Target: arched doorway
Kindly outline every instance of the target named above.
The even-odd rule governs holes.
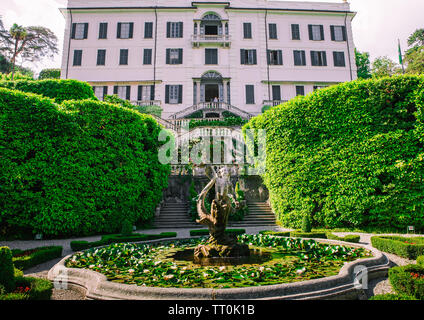
[[[224,102],[223,83],[222,75],[217,72],[213,71],[209,71],[202,75],[200,83],[200,102]]]

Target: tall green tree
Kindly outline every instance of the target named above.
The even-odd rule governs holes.
[[[36,62],[46,57],[51,58],[58,53],[57,42],[57,38],[53,32],[48,28],[37,26],[33,26],[25,27],[15,24],[9,30],[5,30],[3,23],[0,23],[0,52],[8,58],[12,65],[11,67],[12,77],[14,76],[16,63],[18,57],[25,61]]]
[[[357,69],[358,78],[361,79],[366,79],[371,78],[371,70],[370,55],[367,51],[362,53],[355,49],[355,54]]]
[[[396,74],[401,73],[401,69],[398,64],[386,56],[382,57],[380,57],[376,58],[372,64],[372,77],[374,78],[378,78],[383,77],[392,76]]]
[[[409,48],[405,54],[405,61],[407,65],[406,72],[414,74],[424,74],[424,28],[422,29],[417,29],[408,39],[408,44]]]

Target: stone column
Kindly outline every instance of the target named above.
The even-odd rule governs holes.
[[[228,94],[227,93],[227,85],[228,81],[226,80],[224,80],[223,83],[223,102],[228,103],[227,98]]]

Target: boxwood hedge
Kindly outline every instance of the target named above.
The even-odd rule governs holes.
[[[49,246],[45,247],[40,247],[32,249],[26,250],[22,250],[16,249],[12,250],[14,267],[21,270],[25,270],[42,263],[61,257],[63,249],[62,246]]]
[[[46,236],[72,236],[119,232],[123,220],[127,219],[133,224],[153,218],[155,207],[161,199],[163,190],[167,185],[170,166],[161,164],[158,160],[158,149],[160,145],[158,137],[161,128],[152,117],[115,105],[93,100],[68,101],[59,106],[51,100],[32,94],[0,88],[0,166],[0,233],[9,235],[18,232],[42,233]]]
[[[42,96],[54,99],[58,104],[66,100],[78,100],[89,99],[98,100],[95,96],[92,88],[88,83],[70,79],[70,80],[45,79],[47,80],[27,80],[5,81],[0,81],[0,87],[31,93],[42,95]]]
[[[313,226],[344,227],[364,227],[368,226],[389,227],[402,230],[409,225],[415,225],[417,230],[424,230],[424,147],[424,76],[408,76],[353,81],[316,91],[305,97],[298,97],[283,105],[273,108],[261,115],[251,119],[243,128],[244,133],[249,129],[266,129],[266,171],[263,176],[264,182],[270,193],[270,201],[278,219],[285,227],[300,228],[303,215],[310,214]]]
[[[382,251],[390,253],[409,259],[415,260],[419,256],[424,254],[424,238],[418,237],[409,237],[411,238],[396,236],[375,236],[371,238],[371,242],[374,247]]]

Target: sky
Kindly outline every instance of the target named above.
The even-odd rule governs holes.
[[[424,28],[424,0],[350,0],[351,10],[357,12],[357,16],[353,19],[353,33],[355,46],[360,51],[370,52],[372,62],[376,57],[387,56],[398,62],[398,39],[400,39],[402,49],[407,50],[407,39],[416,29]],[[59,40],[59,48],[60,52],[55,59],[45,59],[35,65],[27,63],[23,65],[29,67],[38,72],[42,69],[60,67],[65,23],[64,18],[57,8],[66,7],[67,0],[0,0],[2,4],[0,8],[0,14],[7,30],[14,23],[26,26],[40,25],[51,29],[57,36]],[[342,0],[327,0],[324,2],[342,2]],[[307,0],[314,2],[322,2],[322,0]]]

